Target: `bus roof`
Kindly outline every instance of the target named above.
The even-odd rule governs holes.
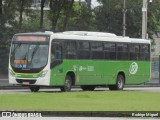
[[[76,40],[93,41],[100,41],[117,42],[122,42],[139,43],[143,43],[150,44],[150,40],[134,38],[125,37],[121,36],[118,36],[112,33],[101,32],[97,32],[83,31],[69,31],[54,33],[50,31],[46,31],[44,32],[25,33],[20,33],[15,35],[48,35],[52,36],[53,39],[61,39]]]
[[[79,31],[65,31],[67,32],[57,33],[53,34],[53,37],[56,39],[62,39],[77,40],[92,41],[101,41],[116,42],[124,42],[139,43],[143,43],[150,44],[150,40],[144,39],[132,38],[120,36],[118,36],[112,33],[99,32],[95,32]]]

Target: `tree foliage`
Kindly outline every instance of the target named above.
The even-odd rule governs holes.
[[[95,29],[96,27],[95,22],[95,18],[93,13],[94,11],[87,7],[87,4],[79,3],[77,2],[73,4],[72,9],[70,9],[70,18],[68,18],[69,20],[65,22],[67,23],[65,28],[64,26],[62,30],[62,31],[69,30],[74,30],[89,31],[93,31],[97,30]],[[63,19],[59,25],[64,23],[66,23],[62,21],[65,21],[65,18],[61,18]]]
[[[41,31],[44,29],[50,30],[55,32],[58,31],[78,30],[85,31],[95,31],[110,32],[122,36],[123,12],[122,14],[123,6],[123,0],[97,0],[100,5],[94,8],[92,6],[92,0],[78,0],[80,1],[74,0],[41,0],[40,9],[34,10],[30,9],[31,4],[33,0],[0,0],[0,55],[2,55],[2,49],[5,48],[5,49],[10,47],[11,39],[14,34],[20,32],[28,32]],[[142,16],[142,4],[143,0],[126,0],[126,10],[127,8],[126,17],[126,22],[127,26],[126,35],[130,37],[136,37],[141,38]],[[148,4],[148,27],[147,31],[151,40],[153,35],[160,32],[160,0],[153,0],[152,4]],[[44,12],[44,6],[46,2],[49,3],[50,10]],[[7,60],[5,59],[6,63],[0,65],[7,65]],[[8,57],[8,52],[7,55]]]
[[[114,33],[118,35],[122,35],[123,13],[122,14],[123,6],[123,0],[99,0],[100,3],[101,1],[102,6],[98,7],[96,13],[96,17],[98,28],[101,31],[105,31]],[[139,2],[143,2],[139,0],[126,0],[126,10],[127,8],[126,17],[126,22],[127,26],[126,34],[131,37],[140,37],[140,35],[139,31],[141,31],[141,18],[142,12],[141,14],[142,4]]]
[[[147,32],[149,33],[149,37],[152,37],[153,34],[156,34],[160,32],[160,6],[159,8],[160,4],[160,1],[158,0],[154,0],[151,5],[150,3],[148,6],[148,27]]]

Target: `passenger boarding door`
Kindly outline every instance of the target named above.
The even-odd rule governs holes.
[[[51,50],[51,69],[52,69],[57,66],[61,64],[62,64],[63,60],[62,59],[62,46],[60,42],[58,41],[52,41]]]

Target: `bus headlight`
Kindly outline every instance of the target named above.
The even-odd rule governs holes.
[[[40,76],[41,77],[45,77],[46,73],[47,75],[48,70],[45,70],[45,72],[44,70]]]

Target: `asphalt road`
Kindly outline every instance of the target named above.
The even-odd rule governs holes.
[[[9,85],[9,80],[7,79],[0,79],[0,86],[5,85]],[[147,83],[150,84],[160,84],[160,80],[158,79],[152,79]]]
[[[28,87],[13,85],[10,85],[8,79],[0,79],[0,94],[15,93],[30,93],[30,91]],[[158,85],[159,81],[158,79],[154,79],[156,80],[151,80],[149,83],[141,85],[127,86],[125,86],[124,90],[129,91],[138,91],[153,92],[160,92],[160,85],[159,83]],[[54,89],[50,87],[51,88],[42,87],[39,92],[60,92],[60,90],[61,89],[55,88]],[[106,87],[104,88],[97,88],[94,90],[99,91],[103,91],[110,90]],[[72,89],[73,93],[75,91],[81,91],[81,89],[79,88],[74,88]]]
[[[9,85],[9,80],[7,79],[0,79],[0,86],[4,86]]]
[[[7,79],[0,79],[0,86],[12,86],[10,85],[9,84],[9,80]],[[160,80],[158,79],[152,79],[147,83],[145,84],[154,84],[155,85],[156,84],[160,84]]]
[[[160,87],[127,87],[123,89],[125,90],[123,91],[132,91],[147,92],[160,92]],[[30,88],[25,87],[25,89],[0,89],[0,94],[18,94],[16,93],[21,94],[27,94],[31,93],[29,89]],[[46,89],[47,88],[43,88],[38,91],[40,92],[52,93],[61,92],[59,88],[55,88],[51,89],[52,88]],[[96,88],[95,91],[109,91],[109,89],[107,88]],[[73,87],[72,92],[81,91],[83,91],[79,88],[74,88]]]

